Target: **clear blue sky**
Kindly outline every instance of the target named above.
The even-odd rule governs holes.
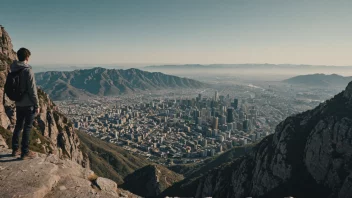
[[[49,1],[39,0],[27,1],[9,0],[0,2],[0,24],[4,26],[11,36],[15,49],[23,46],[29,48],[32,52],[32,64],[103,64],[126,63],[156,64],[173,63],[179,64],[194,63],[206,64],[219,63],[274,63],[352,65],[352,1],[296,0],[153,0],[71,0]]]

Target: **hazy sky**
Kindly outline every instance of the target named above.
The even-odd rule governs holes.
[[[209,64],[216,63],[281,63],[335,65],[352,65],[352,1],[296,0],[229,0],[123,0],[60,0],[56,1],[40,0],[24,1],[12,0],[5,1],[1,0],[0,7],[0,24],[4,26],[11,36],[16,50],[23,46],[29,48],[32,52],[32,64],[102,64],[125,63],[159,64],[170,63],[180,64],[191,63]]]

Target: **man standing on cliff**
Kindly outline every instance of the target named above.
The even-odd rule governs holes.
[[[35,115],[39,113],[39,101],[37,93],[37,89],[34,74],[31,67],[28,63],[31,54],[29,50],[25,48],[18,49],[17,56],[19,61],[14,61],[10,68],[11,72],[20,72],[19,76],[20,86],[23,91],[23,95],[20,101],[16,101],[16,123],[15,128],[13,134],[12,142],[13,156],[17,156],[21,154],[21,159],[31,159],[36,157],[36,153],[29,150],[30,134],[35,116]],[[21,145],[22,143],[21,152],[19,149],[19,137],[22,130],[23,130],[22,139]]]

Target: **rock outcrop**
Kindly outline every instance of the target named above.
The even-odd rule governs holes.
[[[186,179],[166,190],[162,195],[167,196],[224,197],[285,197],[289,196],[298,197],[334,197],[345,198],[352,197],[352,83],[350,83],[344,92],[337,95],[314,109],[288,118],[277,126],[275,134],[268,136],[254,147],[252,152],[231,162],[215,168],[200,176]]]
[[[11,150],[0,147],[0,197],[3,198],[24,197],[29,198],[50,198],[73,197],[81,198],[100,197],[139,197],[129,192],[119,189],[118,190],[116,183],[111,180],[105,178],[97,177],[91,170],[84,168],[75,162],[68,160],[62,160],[56,155],[51,154],[47,155],[43,154],[39,154],[37,158],[29,160],[20,160],[10,156]]]
[[[173,185],[173,184],[182,180],[183,176],[172,171],[160,165],[149,165],[144,167],[125,177],[125,183],[121,185],[121,188],[125,189],[138,195],[145,197],[154,197],[158,195],[167,188]]]
[[[12,42],[11,39],[9,35],[6,31],[4,27],[1,24],[0,27],[0,53],[6,55],[8,57],[13,60],[17,58],[16,55],[15,51],[14,53]]]
[[[78,137],[72,129],[72,124],[66,117],[59,113],[57,106],[51,101],[48,95],[38,88],[38,94],[39,96],[41,113],[36,117],[34,125],[36,129],[40,131],[44,137],[48,140],[49,144],[43,144],[44,150],[47,153],[52,153],[56,154],[61,158],[68,158],[86,167],[89,166],[88,156],[83,154],[80,150],[80,143]],[[6,79],[7,74],[9,71],[10,64],[16,59],[16,54],[13,49],[11,39],[5,29],[1,25],[0,30],[0,96],[2,99],[2,103],[0,103],[0,124],[3,128],[13,130],[16,119],[14,103],[7,98],[3,89]],[[50,122],[48,120],[47,111],[51,111],[52,118]]]
[[[13,45],[12,47],[11,39],[8,34],[2,26],[0,24],[0,97],[2,100],[1,104],[2,103],[4,105],[0,105],[0,124],[5,128],[6,128],[15,120],[10,120],[6,113],[11,114],[11,108],[14,106],[7,99],[4,94],[4,90],[3,89],[6,79],[7,74],[9,69],[9,65],[13,62],[12,61],[16,59],[16,54],[13,50]],[[11,119],[15,116],[10,116]]]

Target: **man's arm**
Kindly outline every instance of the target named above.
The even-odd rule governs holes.
[[[33,72],[30,68],[29,70],[27,81],[28,88],[27,86],[27,88],[30,100],[34,103],[34,105],[35,109],[39,109],[39,101],[37,92],[37,88],[35,80],[35,77]]]

